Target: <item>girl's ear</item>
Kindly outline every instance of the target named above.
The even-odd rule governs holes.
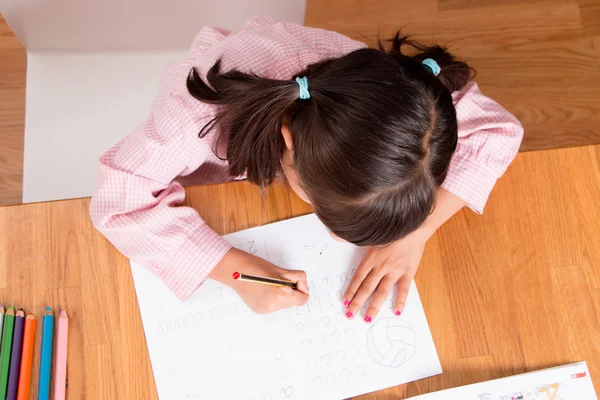
[[[285,142],[286,148],[289,150],[293,150],[293,142],[291,133],[288,126],[286,124],[282,124],[281,128],[281,132]]]

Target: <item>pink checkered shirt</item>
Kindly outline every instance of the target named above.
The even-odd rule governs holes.
[[[187,92],[185,82],[190,69],[195,65],[203,77],[217,59],[222,58],[222,70],[236,69],[278,79],[288,79],[308,65],[323,59],[337,57],[366,46],[335,32],[305,27],[289,23],[279,23],[269,18],[257,18],[249,21],[237,32],[211,27],[204,27],[194,40],[187,59],[173,64],[165,72],[149,117],[128,136],[106,152],[99,161],[99,183],[90,205],[91,216],[95,225],[124,255],[156,272],[170,289],[182,300],[186,300],[201,284],[230,247],[220,236],[210,229],[194,209],[180,206],[185,194],[182,184],[203,184],[223,182],[234,179],[228,173],[227,162],[216,157],[212,150],[215,137],[213,133],[201,139],[197,136],[201,128],[215,116],[215,107],[195,100]],[[523,129],[517,120],[497,103],[483,95],[475,83],[470,83],[464,90],[453,94],[459,123],[459,142],[443,187],[467,202],[474,211],[481,212],[495,183],[516,155],[522,139]]]

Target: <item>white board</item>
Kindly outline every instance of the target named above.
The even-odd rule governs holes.
[[[401,317],[393,316],[391,296],[386,302],[379,316],[370,325],[357,317],[353,320],[345,319],[341,296],[361,258],[361,250],[352,245],[336,242],[314,214],[228,235],[224,238],[236,247],[255,254],[287,269],[304,269],[307,274],[311,298],[307,305],[264,316],[254,314],[230,288],[210,280],[204,283],[188,302],[182,304],[154,274],[132,263],[132,270],[159,398],[168,400],[233,399],[275,400],[280,399],[341,399],[390,387],[441,373],[441,368],[422,305],[415,286],[411,287],[405,311]]]
[[[98,160],[102,154],[128,134],[147,118],[159,87],[160,79],[168,64],[186,58],[187,51],[177,51],[114,53],[31,53],[28,58],[23,179],[23,203],[92,196],[96,186]]]
[[[23,179],[23,203],[92,196],[96,185],[98,157],[127,135],[148,116],[164,70],[167,64],[187,58],[191,42],[203,26],[207,25],[236,30],[247,20],[257,16],[271,16],[278,20],[303,24],[306,0],[223,0],[216,2],[208,0],[106,0],[100,1],[80,0],[1,0],[0,13],[27,51],[28,63],[27,69]]]

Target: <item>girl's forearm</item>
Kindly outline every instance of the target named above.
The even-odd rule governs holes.
[[[442,225],[465,206],[466,202],[460,198],[444,189],[439,189],[435,207],[433,211],[417,231],[413,232],[422,235],[425,240],[429,239],[437,230]]]

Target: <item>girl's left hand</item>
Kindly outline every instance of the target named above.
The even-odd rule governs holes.
[[[368,323],[375,319],[381,307],[394,285],[398,285],[398,292],[393,311],[397,316],[403,312],[411,283],[416,274],[428,237],[417,230],[404,238],[385,247],[368,247],[361,263],[357,269],[344,295],[344,304],[347,308],[346,317],[351,319],[358,315],[360,309],[370,296],[374,294],[369,307],[364,316],[364,320]]]

